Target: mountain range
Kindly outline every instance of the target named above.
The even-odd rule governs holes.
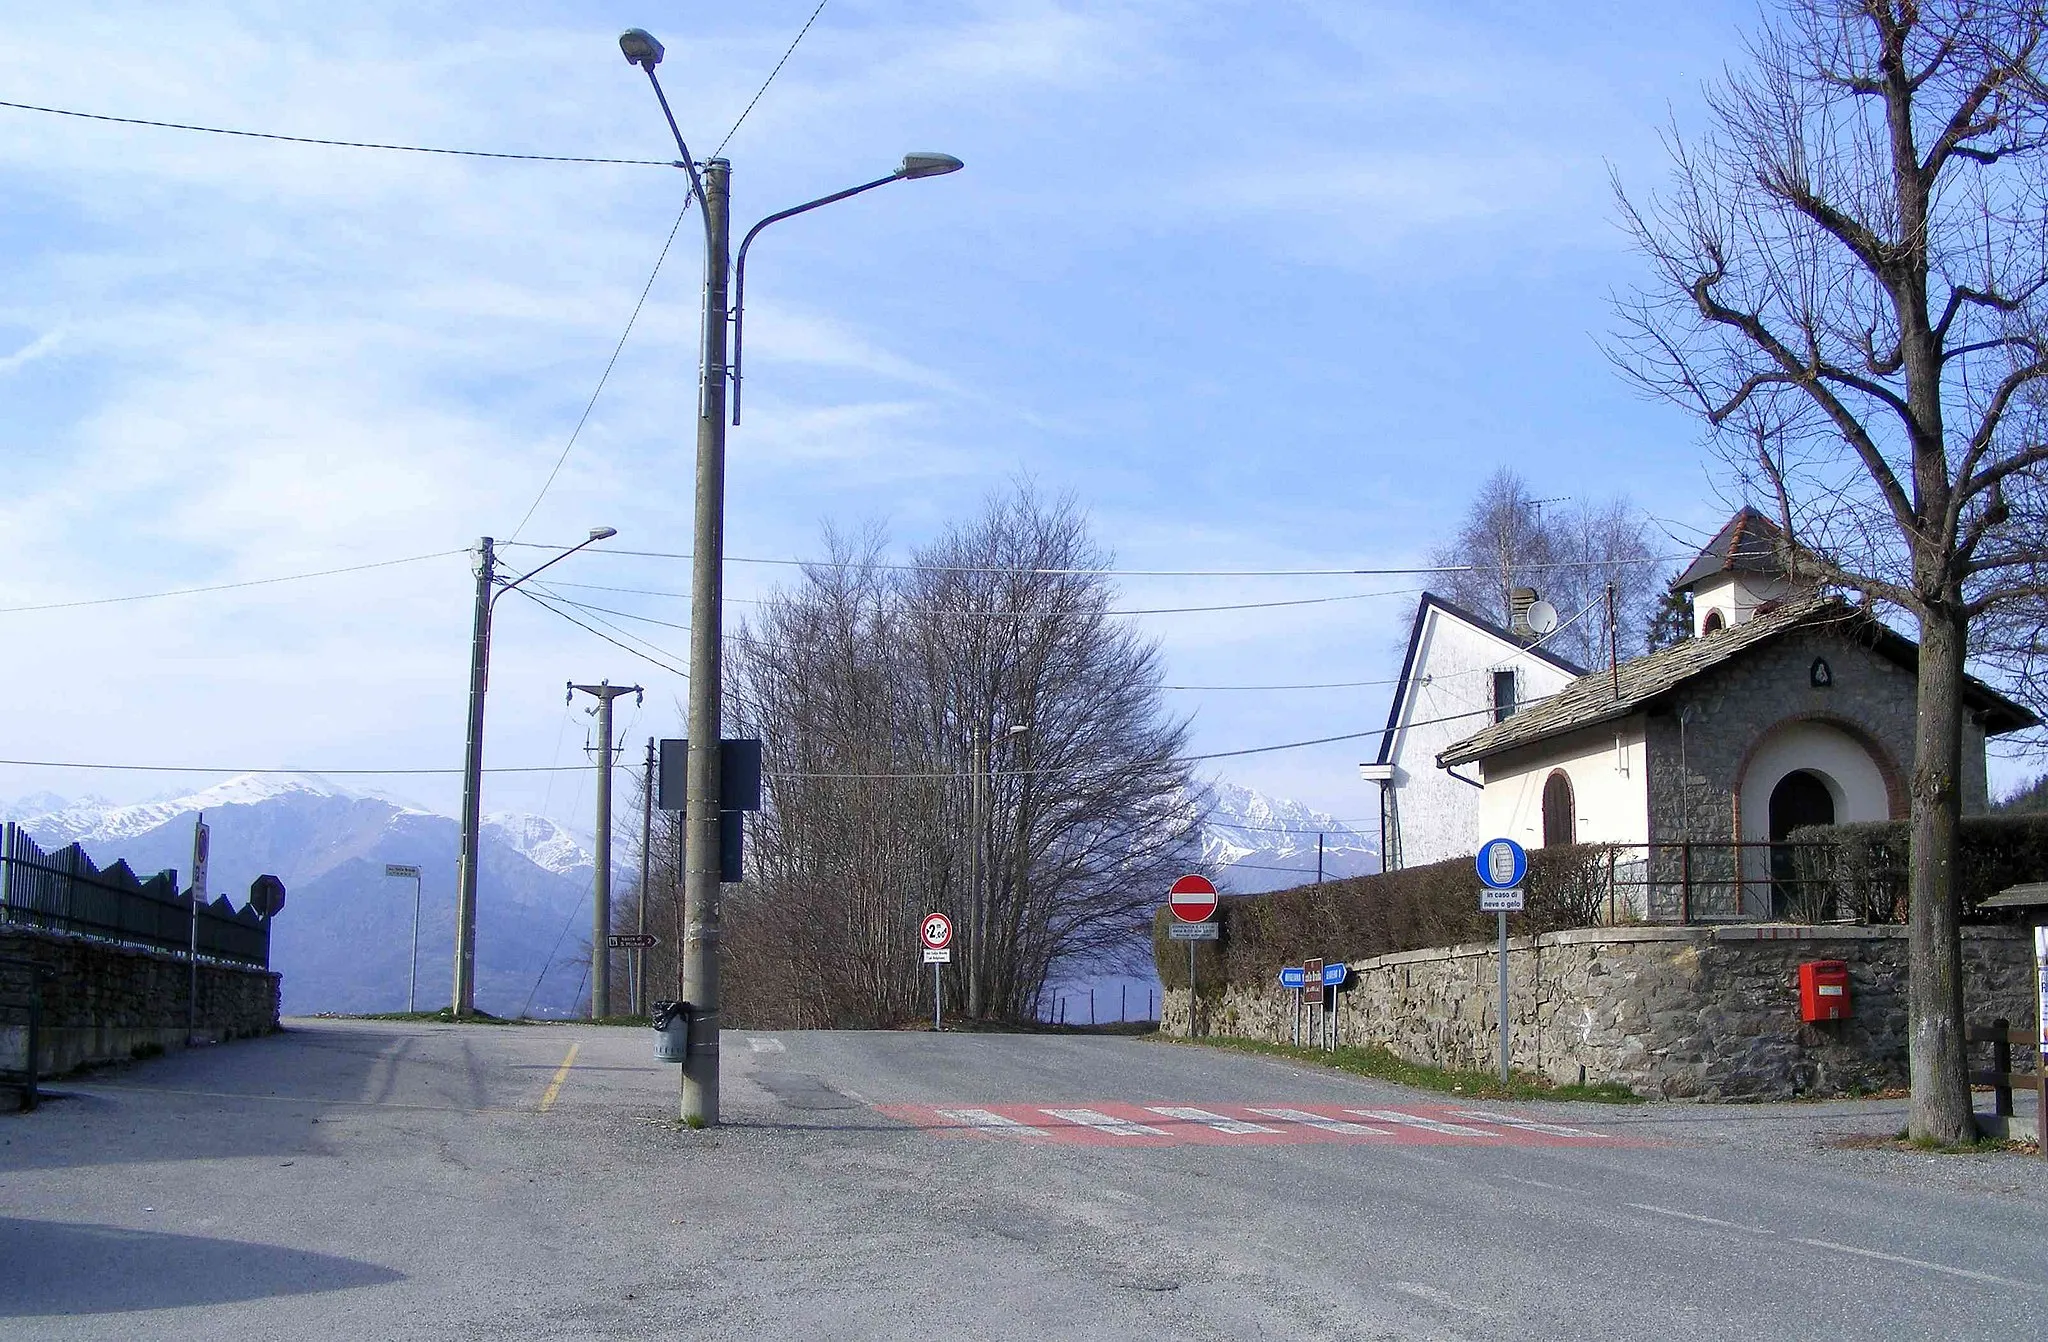
[[[194,816],[203,811],[211,833],[209,887],[240,905],[257,875],[276,874],[287,887],[287,906],[273,925],[272,966],[282,972],[285,1013],[390,1011],[405,1008],[413,925],[413,883],[385,876],[386,863],[417,865],[422,870],[417,1001],[423,1009],[446,1003],[453,949],[456,820],[388,796],[305,774],[239,776],[199,792],[131,805],[40,793],[0,806],[0,818],[15,820],[47,852],[76,842],[102,867],[120,858],[141,875],[168,868],[189,874]],[[571,1016],[583,1014],[593,863],[590,838],[539,815],[504,813],[487,816],[480,837],[477,1002],[496,1015]],[[1323,870],[1330,879],[1377,869],[1376,845],[1324,813],[1219,782],[1203,837],[1202,856],[1227,892],[1250,893],[1304,883],[1316,877],[1317,833],[1324,834]]]

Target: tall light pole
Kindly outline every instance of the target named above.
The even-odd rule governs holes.
[[[416,1011],[416,991],[419,929],[421,902],[421,867],[411,864],[387,864],[385,870],[387,878],[411,878],[415,885],[415,901],[408,983],[408,1015]]]
[[[715,157],[698,170],[655,73],[666,51],[660,42],[638,27],[620,35],[621,54],[648,76],[673,137],[704,224],[706,253],[692,555],[691,631],[684,881],[685,926],[678,952],[681,999],[693,1004],[687,1058],[681,1070],[679,1115],[690,1125],[716,1124],[719,1114],[719,751],[721,736],[722,562],[728,321],[733,329],[736,423],[740,305],[727,306],[730,265],[729,162]],[[913,155],[889,176],[779,212],[754,225],[741,244],[739,269],[742,300],[745,253],[757,234],[769,224],[892,182],[956,171],[962,164],[948,155]]]
[[[456,1019],[474,1014],[476,905],[480,824],[483,733],[493,611],[496,598],[592,543],[617,535],[613,527],[592,528],[586,540],[566,550],[518,578],[500,585],[496,572],[492,537],[481,538],[474,618],[459,865],[451,1010]]]

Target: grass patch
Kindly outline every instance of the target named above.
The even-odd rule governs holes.
[[[449,1007],[435,1011],[367,1013],[356,1015],[342,1015],[338,1013],[320,1013],[322,1018],[435,1023],[450,1023],[492,1025],[524,1025],[542,1023],[524,1018],[503,1018],[478,1010],[458,1019]]]
[[[1569,1100],[1616,1104],[1643,1104],[1643,1099],[1619,1084],[1558,1085],[1525,1073],[1514,1073],[1505,1085],[1496,1073],[1452,1070],[1406,1060],[1380,1046],[1345,1046],[1333,1051],[1226,1036],[1204,1036],[1197,1039],[1152,1035],[1159,1042],[1202,1045],[1330,1068],[1397,1084],[1475,1099],[1492,1100]]]

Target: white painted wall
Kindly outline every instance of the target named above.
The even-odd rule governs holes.
[[[1706,620],[1710,612],[1719,609],[1726,627],[1733,627],[1747,622],[1766,601],[1788,597],[1795,589],[1785,578],[1755,573],[1731,571],[1713,575],[1692,584],[1694,629],[1695,637],[1704,636]]]
[[[1826,724],[1801,722],[1777,728],[1755,749],[1739,786],[1741,838],[1746,841],[1769,841],[1769,801],[1772,791],[1786,775],[1800,768],[1816,774],[1825,782],[1834,801],[1838,825],[1891,819],[1889,800],[1882,773],[1866,749],[1850,735]]]
[[[1416,866],[1477,852],[1481,789],[1435,766],[1438,753],[1491,723],[1492,671],[1512,668],[1517,674],[1518,701],[1524,705],[1560,690],[1573,677],[1517,645],[1431,605],[1424,608],[1422,628],[1408,682],[1404,685],[1390,754],[1402,866]],[[1475,780],[1479,777],[1470,765],[1456,771]]]
[[[1551,772],[1562,768],[1572,783],[1577,814],[1576,841],[1646,845],[1650,839],[1646,751],[1646,719],[1640,712],[1615,722],[1548,739],[1478,762],[1485,785],[1479,801],[1478,820],[1484,838],[1509,837],[1532,849],[1543,845],[1542,794]]]

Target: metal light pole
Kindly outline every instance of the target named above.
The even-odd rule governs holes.
[[[547,568],[591,544],[618,534],[613,527],[592,528],[586,539],[518,578],[497,586],[493,539],[481,537],[475,604],[455,929],[452,1013],[457,1019],[474,1014],[476,905],[481,804],[483,729],[493,611],[496,597],[514,589]]]
[[[698,169],[668,104],[655,70],[666,52],[661,42],[637,27],[618,38],[623,57],[645,72],[660,104],[704,222],[706,254],[692,556],[691,632],[684,882],[685,925],[678,953],[681,998],[692,1005],[687,1059],[681,1069],[679,1115],[692,1125],[716,1124],[719,1114],[719,751],[721,736],[722,581],[727,325],[731,321],[734,347],[734,423],[738,418],[738,357],[741,302],[727,308],[730,263],[730,163],[715,157]],[[743,301],[745,253],[755,236],[769,224],[893,181],[952,172],[962,164],[945,155],[909,155],[895,174],[768,216],[746,233],[739,253],[739,299]]]
[[[411,878],[415,885],[415,904],[413,914],[411,953],[409,965],[407,1013],[416,1012],[416,994],[419,932],[421,903],[421,867],[410,864],[387,864],[385,870],[386,877]]]
[[[627,694],[644,696],[644,689],[639,685],[615,687],[604,681],[596,685],[568,684],[568,701],[579,691],[598,699],[600,758],[597,783],[591,991],[590,1019],[599,1020],[611,1014],[610,973],[611,787],[614,758],[612,722],[612,700]]]

